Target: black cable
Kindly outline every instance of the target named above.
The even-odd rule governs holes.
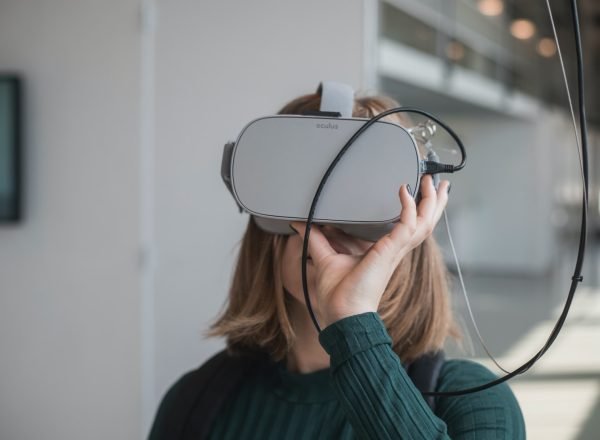
[[[578,254],[570,288],[563,310],[544,346],[528,361],[515,370],[497,379],[478,386],[460,390],[441,392],[422,392],[427,396],[457,396],[481,391],[502,383],[529,370],[546,352],[556,339],[566,319],[578,285],[583,279],[581,272],[584,259],[587,231],[587,198],[589,178],[588,167],[588,153],[587,130],[584,95],[584,83],[583,60],[578,12],[576,0],[570,0],[575,40],[578,75],[578,101],[581,137],[583,180],[582,215]],[[460,164],[451,168],[447,171],[433,171],[437,172],[453,172],[464,168],[466,156],[462,143],[451,129],[436,118],[421,110],[402,108],[396,108],[382,113],[372,118],[355,133],[338,154],[327,170],[314,196],[307,221],[302,254],[302,278],[305,301],[310,315],[317,330],[321,331],[317,320],[312,309],[307,287],[307,277],[306,268],[309,237],[315,209],[322,190],[334,167],[353,142],[369,127],[379,119],[393,113],[412,112],[424,115],[435,121],[445,129],[456,141],[461,151],[462,159]]]
[[[310,316],[318,332],[322,332],[320,326],[312,308],[312,305],[308,294],[306,265],[308,253],[308,246],[310,233],[312,226],[314,214],[321,192],[331,173],[341,158],[360,135],[372,125],[379,120],[391,114],[400,113],[415,113],[423,115],[436,122],[447,131],[457,144],[461,152],[462,159],[459,165],[438,164],[435,162],[424,162],[424,166],[430,174],[442,172],[452,172],[460,170],[464,167],[466,160],[466,152],[464,146],[458,136],[451,128],[436,117],[429,113],[419,109],[404,107],[397,107],[383,112],[370,119],[355,132],[336,156],[325,173],[319,185],[312,202],[307,220],[302,255],[302,279],[305,302]],[[440,167],[439,171],[432,168],[436,165]]]

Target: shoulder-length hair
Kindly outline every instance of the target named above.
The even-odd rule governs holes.
[[[295,342],[295,334],[288,315],[288,297],[284,290],[281,277],[281,262],[288,235],[269,234],[258,227],[251,216],[244,234],[234,270],[228,298],[219,315],[206,332],[205,336],[221,336],[226,338],[227,347],[230,353],[265,353],[273,360],[283,360]],[[393,349],[403,362],[410,362],[425,353],[441,349],[448,337],[460,338],[460,333],[453,317],[450,300],[449,278],[447,270],[435,239],[431,236],[404,257],[394,272],[385,290],[379,305],[378,311],[392,340]],[[394,99],[384,96],[356,98],[352,116],[370,118],[388,109],[400,106]],[[278,114],[302,114],[320,109],[320,95],[308,94],[295,99],[284,106]],[[404,126],[409,123],[405,117],[394,114],[384,118]]]

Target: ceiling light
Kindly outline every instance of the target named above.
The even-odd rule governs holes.
[[[510,27],[510,31],[513,36],[518,39],[525,40],[530,39],[535,33],[536,29],[534,24],[530,20],[522,19],[518,19],[513,21]]]
[[[541,39],[538,43],[537,48],[538,53],[543,57],[550,58],[555,55],[557,51],[557,47],[555,42],[553,38],[546,37]]]
[[[504,4],[503,0],[479,0],[477,5],[479,10],[483,15],[490,16],[497,16],[503,13],[504,8]]]

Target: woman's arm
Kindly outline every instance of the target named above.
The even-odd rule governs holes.
[[[318,336],[322,345],[330,355],[332,380],[341,405],[358,436],[367,439],[479,439],[507,439],[516,440],[524,438],[524,423],[518,404],[509,388],[504,384],[482,392],[464,396],[440,399],[436,412],[440,417],[433,413],[411,381],[391,347],[391,339],[377,312],[367,312],[338,320],[324,329]],[[480,384],[494,377],[487,369],[472,362],[448,361],[442,370],[438,384],[438,390],[463,388],[470,384]]]

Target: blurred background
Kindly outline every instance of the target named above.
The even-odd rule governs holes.
[[[454,183],[447,212],[471,304],[484,339],[505,368],[514,368],[529,359],[544,343],[565,300],[575,263],[580,222],[581,176],[572,121],[549,17],[543,0],[368,0],[215,2],[142,0],[0,0],[0,98],[0,140],[10,145],[18,113],[22,127],[21,154],[0,154],[0,172],[22,171],[19,180],[0,180],[0,397],[0,439],[144,439],[162,395],[175,380],[223,347],[223,341],[201,337],[224,303],[238,244],[249,216],[240,215],[219,174],[223,143],[234,138],[250,119],[274,113],[293,97],[315,91],[320,80],[331,79],[349,83],[362,94],[383,93],[443,117],[462,137],[469,155],[465,171],[449,178]],[[562,333],[538,366],[510,383],[522,406],[530,439],[596,439],[600,430],[600,393],[599,192],[597,171],[600,158],[600,4],[594,0],[579,1],[586,68],[590,150],[589,233],[583,279]],[[456,277],[456,266],[443,226],[435,231],[455,277],[454,305],[472,344],[447,348],[450,355],[474,357],[498,372],[478,345]],[[577,96],[572,28],[567,1],[551,0],[573,100]],[[441,133],[433,142],[444,159],[458,161],[451,142]],[[22,111],[8,105],[15,76],[21,80]]]

